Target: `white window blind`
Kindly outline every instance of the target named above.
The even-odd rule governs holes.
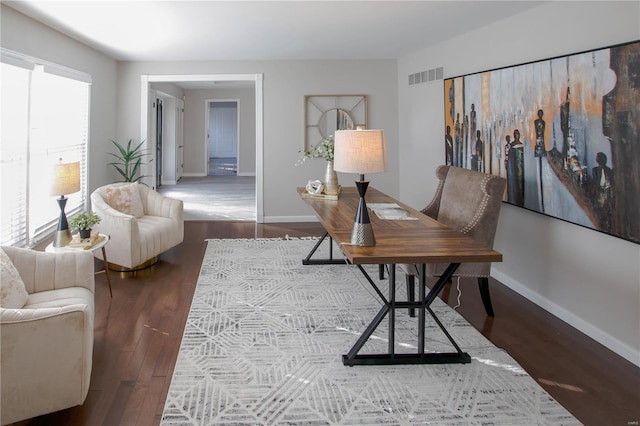
[[[66,163],[79,161],[81,168],[81,191],[74,194],[56,194],[67,196],[68,200],[65,210],[68,216],[85,209],[87,198],[87,167],[90,79],[87,74],[2,49],[2,108],[1,113],[2,127],[0,143],[0,166],[1,188],[0,204],[1,224],[0,245],[34,246],[55,228],[59,214],[56,196],[49,194],[50,180],[49,173],[60,158]]]

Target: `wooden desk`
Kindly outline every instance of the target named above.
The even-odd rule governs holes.
[[[327,235],[336,242],[349,262],[357,266],[384,303],[381,309],[343,360],[344,365],[373,364],[438,363],[470,363],[470,356],[461,350],[429,307],[461,263],[476,262],[502,262],[501,254],[478,243],[474,240],[434,220],[414,209],[373,188],[369,188],[366,195],[367,203],[396,203],[418,220],[382,220],[375,213],[369,212],[377,245],[371,247],[353,246],[349,244],[352,226],[359,197],[355,187],[343,187],[338,200],[304,198],[305,202],[311,207],[327,232],[302,263],[339,263],[334,258],[312,262],[311,257]],[[418,308],[418,350],[416,354],[394,354],[394,343],[395,309]],[[395,264],[422,264],[418,300],[414,302],[397,301],[395,297]],[[424,353],[425,312],[429,313],[456,349],[454,353]],[[357,355],[360,349],[387,314],[389,315],[389,353],[379,354]],[[389,298],[383,295],[362,266],[366,264],[389,265]],[[425,282],[426,270],[424,266],[429,263],[450,263],[449,267],[427,294]],[[304,188],[298,188],[298,193],[302,194]]]

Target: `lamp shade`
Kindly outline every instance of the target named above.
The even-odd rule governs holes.
[[[385,135],[383,130],[340,130],[335,132],[334,147],[334,170],[341,172],[364,174],[382,172],[387,171],[387,156]]]
[[[70,194],[80,191],[80,162],[75,162],[73,163],[60,163],[54,165],[51,185],[49,194],[58,196]]]

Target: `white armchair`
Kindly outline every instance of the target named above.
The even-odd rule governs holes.
[[[159,254],[181,243],[184,237],[183,202],[163,196],[142,184],[116,183],[97,188],[91,195],[92,208],[102,219],[101,223],[94,226],[95,230],[110,235],[111,239],[106,248],[107,256],[111,269],[126,270],[136,270],[150,266],[156,262]],[[126,194],[127,200],[115,200],[115,194]],[[96,250],[95,256],[102,259],[102,253]]]
[[[20,276],[28,295],[24,306],[17,308],[0,308],[0,338],[1,346],[0,381],[1,395],[0,418],[2,425],[11,423],[82,404],[87,396],[91,376],[94,333],[94,259],[89,252],[47,253],[12,247],[2,247]]]

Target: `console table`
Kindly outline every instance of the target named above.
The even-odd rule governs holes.
[[[359,198],[356,187],[343,187],[338,200],[303,198],[307,205],[311,207],[327,233],[312,250],[303,264],[336,263],[332,255],[330,259],[314,261],[310,258],[327,235],[337,243],[348,262],[358,267],[382,302],[383,306],[347,354],[343,356],[343,365],[455,363],[470,363],[470,356],[462,351],[432,310],[430,306],[461,263],[476,262],[502,262],[501,254],[478,243],[474,240],[373,188],[369,188],[366,195],[367,203],[395,203],[416,220],[398,220],[380,219],[371,211],[370,217],[377,244],[373,248],[349,245],[351,230]],[[418,307],[418,352],[395,354],[395,310]],[[419,283],[419,298],[414,302],[396,300],[395,291],[395,264],[422,264]],[[430,314],[457,351],[448,353],[424,353],[426,311]],[[381,354],[359,354],[360,350],[378,326],[387,315],[389,320],[388,335],[388,352]],[[385,297],[362,265],[389,265],[389,296]],[[449,267],[427,294],[425,281],[426,270],[425,265],[431,263],[449,263]],[[298,188],[298,192],[301,196],[305,188]]]

